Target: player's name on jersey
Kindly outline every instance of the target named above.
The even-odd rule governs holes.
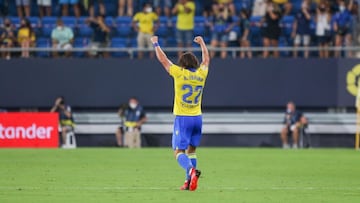
[[[181,103],[182,107],[187,108],[195,108],[201,104],[197,103],[199,104],[190,104],[182,102]]]
[[[200,82],[204,81],[204,78],[194,75],[190,75],[189,77],[185,76],[184,75],[184,80],[195,80]]]

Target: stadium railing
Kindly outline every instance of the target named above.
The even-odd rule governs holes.
[[[230,54],[232,58],[238,57],[238,52],[245,51],[257,52],[261,52],[266,50],[269,51],[290,52],[297,51],[301,52],[304,51],[317,52],[321,50],[331,51],[350,52],[356,52],[353,57],[360,57],[360,46],[337,47],[331,46],[323,48],[315,47],[253,47],[248,48],[238,47],[233,47],[221,48],[208,46],[209,51],[226,51]],[[69,50],[53,48],[49,47],[43,47],[23,48],[15,47],[13,48],[1,48],[0,52],[19,52],[23,51],[38,52],[60,52],[64,51],[79,52],[120,52],[127,53],[129,58],[134,58],[136,52],[140,51],[147,52],[152,52],[154,48],[142,48],[126,47],[116,48],[112,47],[104,48],[100,48],[94,49],[89,47],[77,48],[73,48]],[[201,52],[201,49],[197,47],[188,48],[168,47],[161,47],[166,52],[190,51],[197,52]],[[289,53],[289,57],[293,56]],[[343,55],[346,57],[346,54]]]

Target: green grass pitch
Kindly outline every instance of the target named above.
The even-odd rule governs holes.
[[[109,148],[81,148],[76,150],[46,149],[0,149],[0,203],[13,202],[44,202],[48,203],[63,202],[105,202],[129,202],[133,203],[142,202],[179,202],[183,203],[204,202],[259,202],[264,203],[277,202],[299,202],[303,203],[312,202],[320,203],[337,202],[360,202],[360,152],[349,149],[321,149],[299,150],[264,149],[232,148],[198,148],[198,166],[202,171],[202,176],[199,181],[198,191],[192,192],[178,190],[184,180],[184,171],[177,165],[170,148],[151,148],[134,150]]]

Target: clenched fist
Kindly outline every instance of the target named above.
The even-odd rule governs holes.
[[[203,43],[204,42],[202,37],[201,36],[197,36],[194,38],[194,42],[198,44]]]
[[[154,45],[154,43],[158,43],[158,36],[153,36],[151,37],[151,41]]]

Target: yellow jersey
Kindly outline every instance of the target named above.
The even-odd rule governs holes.
[[[176,65],[171,65],[169,71],[170,75],[174,78],[174,104],[173,111],[174,115],[185,116],[196,116],[202,114],[201,107],[202,99],[202,95],[208,73],[208,67],[202,65],[198,68],[193,70],[189,70],[184,68],[182,68]]]
[[[185,5],[179,4],[176,5],[178,10],[177,21],[177,29],[182,30],[193,30],[194,28],[195,7],[195,3],[191,1],[190,1],[185,4]],[[191,9],[191,12],[187,13],[185,11],[185,7]]]
[[[157,14],[153,12],[149,13],[142,12],[138,12],[133,18],[133,21],[135,21],[139,23],[138,25],[139,27],[139,32],[140,32],[153,35],[154,31],[154,21],[156,21],[158,20],[158,16]]]
[[[26,39],[31,39],[29,40],[33,42],[34,40],[35,42],[35,34],[30,33],[30,32],[29,28],[20,28],[18,32],[18,41],[20,44]]]

